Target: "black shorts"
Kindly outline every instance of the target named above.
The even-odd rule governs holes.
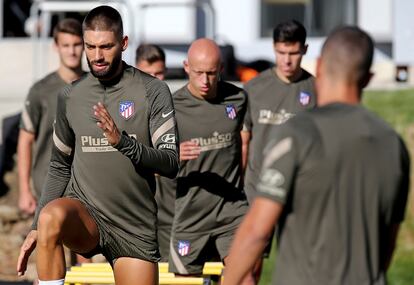
[[[185,275],[190,275],[201,274],[204,266],[204,263],[208,261],[216,261],[218,255],[221,262],[228,255],[231,243],[235,234],[237,228],[234,228],[218,233],[211,232],[202,234],[198,233],[172,233],[170,246],[169,271],[175,273]]]
[[[103,254],[108,261],[112,266],[115,260],[121,257],[128,257],[135,258],[152,262],[158,262],[160,259],[160,253],[159,253],[157,240],[149,241],[140,239],[139,233],[133,235],[130,228],[127,232],[122,229],[111,224],[102,217],[100,213],[81,199],[73,192],[69,192],[64,196],[79,200],[86,208],[91,216],[95,220],[99,233],[99,243],[95,249],[87,253],[77,253],[85,257],[89,258],[99,253]]]
[[[161,226],[158,226],[157,233],[158,242],[159,246],[159,250],[161,255],[161,262],[168,262],[169,255],[170,249],[171,227],[172,229],[171,225],[163,226],[165,225]]]

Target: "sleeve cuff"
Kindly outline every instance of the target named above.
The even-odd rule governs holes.
[[[120,138],[119,142],[115,145],[113,146],[115,149],[120,150],[128,145],[128,140],[130,139],[127,133],[125,132],[127,131],[123,131],[120,137]]]

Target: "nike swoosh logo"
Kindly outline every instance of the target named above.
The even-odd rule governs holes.
[[[171,114],[172,114],[173,110],[167,113],[162,113],[162,117],[165,118]]]

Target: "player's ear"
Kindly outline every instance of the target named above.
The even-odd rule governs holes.
[[[305,55],[307,52],[308,48],[308,44],[304,44],[302,47],[302,55]]]
[[[374,75],[374,73],[373,72],[369,72],[362,81],[361,84],[361,88],[365,88],[369,83]]]
[[[123,51],[125,51],[128,46],[129,39],[128,36],[124,36],[121,42],[122,50]]]
[[[188,59],[185,59],[183,62],[183,66],[186,73],[189,74],[190,70],[189,68]]]
[[[318,57],[316,61],[316,65],[315,76],[317,78],[319,78],[321,74],[321,67],[322,61],[321,57]]]

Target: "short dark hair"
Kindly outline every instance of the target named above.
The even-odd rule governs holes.
[[[58,22],[56,26],[54,27],[53,32],[53,37],[56,44],[58,41],[58,34],[61,33],[66,33],[81,37],[79,38],[82,38],[82,28],[81,24],[78,20],[71,18],[67,18]]]
[[[103,5],[95,8],[90,11],[86,16],[83,22],[82,28],[84,33],[87,30],[91,30],[110,31],[114,32],[118,39],[123,39],[123,25],[121,16],[119,12],[115,9],[109,6]]]
[[[322,48],[321,55],[321,60],[325,63],[328,73],[332,76],[342,77],[349,81],[355,82],[362,88],[365,80],[370,73],[370,69],[372,64],[374,51],[374,43],[371,37],[363,30],[355,26],[344,26],[336,29],[328,36]]]
[[[140,44],[136,50],[136,63],[143,61],[146,61],[151,64],[157,61],[161,61],[165,63],[165,54],[161,47],[157,45],[153,44]]]
[[[273,33],[273,41],[274,43],[283,42],[292,43],[296,42],[300,42],[302,46],[304,46],[306,41],[307,32],[303,25],[298,21],[294,20],[288,20],[290,21],[283,22],[279,24],[274,28]]]

